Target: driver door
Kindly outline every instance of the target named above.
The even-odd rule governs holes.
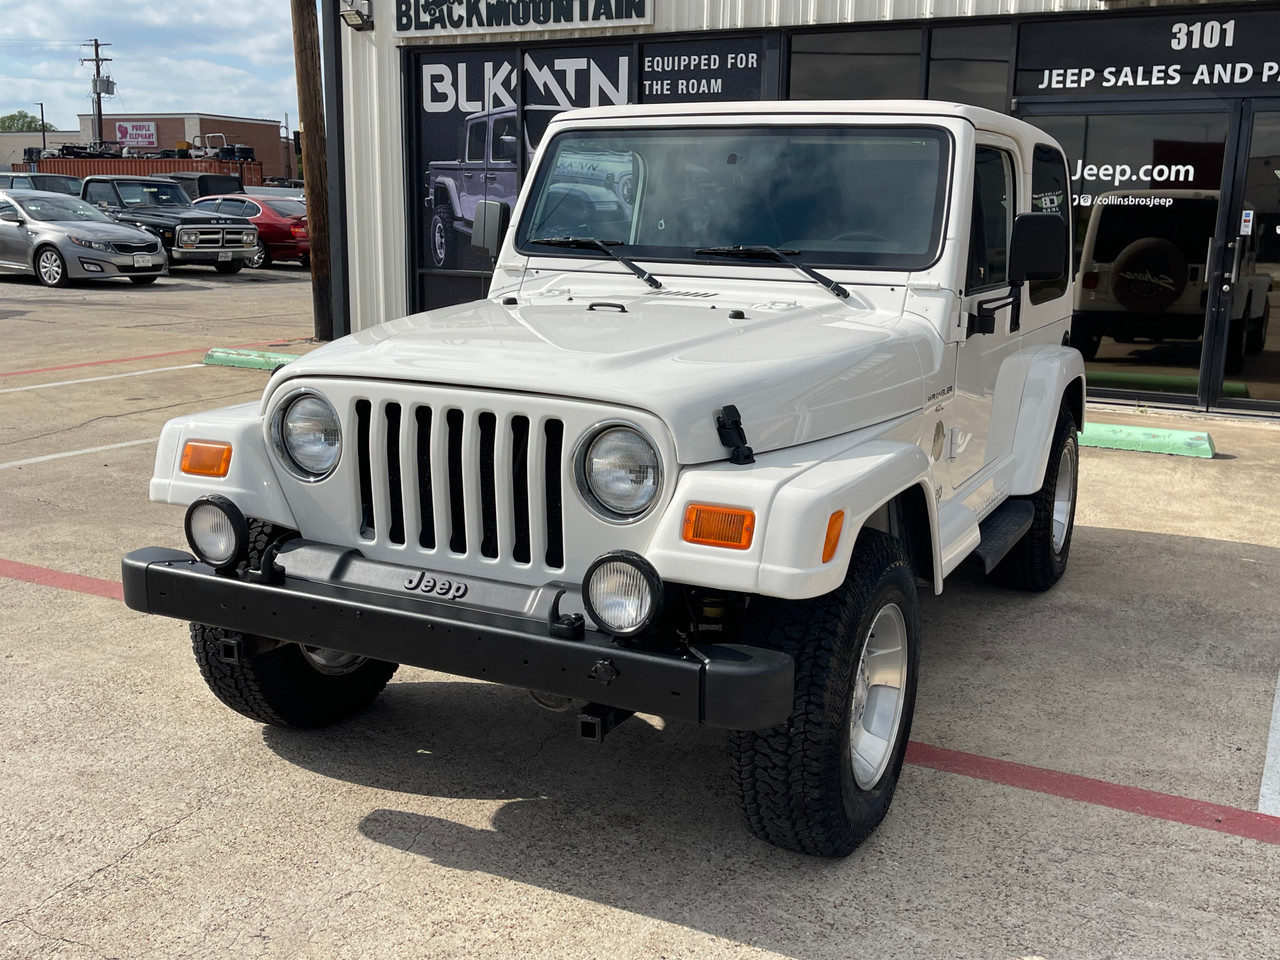
[[[969,320],[969,336],[957,348],[954,413],[947,441],[952,490],[960,489],[994,458],[989,440],[996,379],[1003,361],[1018,349],[1020,312],[1009,304],[995,310],[994,331],[985,334],[976,330],[979,303],[1008,299],[1013,291],[1008,280],[1009,242],[1017,206],[1016,185],[1019,172],[1013,144],[998,137],[980,135],[975,152],[973,197],[970,224],[969,262],[961,309]]]

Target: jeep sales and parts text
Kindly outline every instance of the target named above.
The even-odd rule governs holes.
[[[1060,90],[1067,91],[1179,86],[1206,88],[1239,87],[1261,84],[1280,84],[1280,61],[1268,60],[1257,62],[1231,58],[1229,51],[1236,46],[1239,31],[1236,19],[1189,22],[1180,21],[1170,24],[1168,45],[1171,52],[1202,59],[1207,51],[1223,50],[1225,56],[1219,61],[1192,63],[1147,63],[1138,65],[1076,66],[1041,69],[1034,87],[1036,93],[1045,93]],[[1024,87],[1022,93],[1029,94],[1033,91]]]

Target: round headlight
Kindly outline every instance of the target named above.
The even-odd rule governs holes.
[[[305,392],[279,406],[276,416],[275,438],[286,466],[299,478],[310,481],[320,480],[329,475],[337,465],[341,452],[341,428],[338,416],[331,404],[318,394]]]
[[[652,443],[635,428],[623,425],[605,427],[586,445],[578,464],[581,483],[591,505],[601,508],[613,519],[632,519],[645,512],[656,500],[660,485],[660,465],[658,455]]]
[[[662,606],[662,581],[652,566],[640,555],[627,551],[617,551],[597,558],[588,569],[583,593],[584,605],[594,621],[606,632],[616,636],[632,636],[648,628]]]
[[[196,556],[203,562],[220,570],[235,566],[242,557],[248,542],[248,528],[246,519],[232,501],[219,495],[210,495],[194,501],[187,510],[184,524],[188,542]]]
[[[183,231],[179,233],[179,243],[183,245],[195,245],[199,239],[199,233],[195,231]]]

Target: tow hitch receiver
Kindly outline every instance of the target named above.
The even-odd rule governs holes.
[[[623,710],[595,703],[588,703],[577,718],[579,737],[585,740],[601,743],[610,731],[633,715],[633,711]]]

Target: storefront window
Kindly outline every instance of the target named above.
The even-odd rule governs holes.
[[[928,98],[960,102],[1004,112],[1008,106],[1007,93],[1011,28],[1009,24],[966,27],[944,27],[931,30],[928,88]]]
[[[1240,373],[1233,377],[1229,370],[1223,393],[1226,398],[1280,401],[1280,326],[1272,337],[1269,324],[1280,303],[1280,112],[1260,112],[1254,115],[1244,191],[1244,204],[1238,218],[1233,217],[1232,228],[1239,228],[1240,259],[1232,305],[1233,327],[1228,338],[1227,367],[1240,363]]]
[[[1209,289],[1207,273],[1217,214],[1228,119],[1224,112],[1030,117],[1031,121],[1059,140],[1067,155],[1074,196],[1076,283],[1072,341],[1087,358],[1091,386],[1152,392],[1196,394]]]
[[[919,97],[922,31],[918,29],[902,30],[864,30],[853,32],[828,32],[796,35],[792,40],[790,99],[883,99]]]

